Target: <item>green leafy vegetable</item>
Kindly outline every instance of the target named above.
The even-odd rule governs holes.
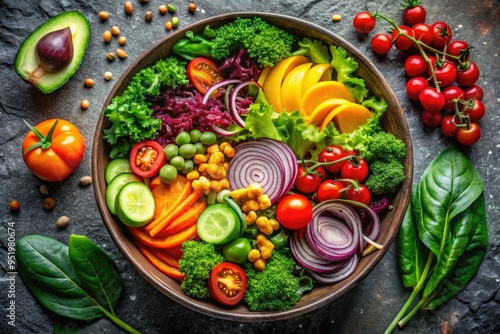
[[[305,56],[310,59],[311,62],[318,64],[322,64],[329,63],[331,59],[328,49],[321,41],[309,38],[305,38],[298,42],[299,48],[295,51],[292,52],[292,55],[301,55]]]
[[[19,272],[23,281],[38,302],[56,314],[69,318],[79,320],[93,320],[105,316],[125,330],[131,333],[139,333],[116,316],[114,309],[121,294],[122,286],[116,266],[109,256],[100,248],[84,236],[70,235],[69,247],[52,238],[38,235],[29,235],[18,239],[16,252]]]
[[[173,46],[172,51],[183,58],[188,60],[192,60],[198,57],[211,57],[211,49],[212,45],[210,41],[204,36],[200,35],[195,35],[193,31],[187,31],[185,35],[187,37],[182,39]],[[211,29],[209,30],[205,29],[207,32],[210,31],[215,35],[215,31]]]
[[[186,64],[173,57],[157,61],[153,66],[144,69],[135,74],[122,95],[114,97],[111,102],[104,111],[104,116],[108,118],[112,123],[111,127],[104,130],[103,138],[109,142],[111,146],[110,158],[126,157],[132,146],[137,142],[147,139],[154,139],[161,127],[161,120],[152,117],[153,111],[150,107],[149,98],[160,94],[160,89],[165,86],[177,87],[188,83],[185,66]]]
[[[413,287],[413,292],[385,333],[391,333],[397,326],[402,327],[419,309],[433,309],[462,290],[475,275],[486,253],[488,241],[484,196],[482,180],[469,159],[455,148],[448,148],[432,161],[424,172],[411,197],[411,202],[401,228],[399,239],[399,261],[402,270],[404,286]],[[415,300],[420,294],[420,300],[409,313],[405,315]]]
[[[359,64],[352,58],[347,56],[347,51],[340,47],[334,46],[330,46],[330,50],[332,57],[331,64],[335,69],[337,73],[337,81],[341,82],[348,87],[358,103],[364,100],[364,98],[368,95],[368,91],[362,78],[351,76],[357,68]]]

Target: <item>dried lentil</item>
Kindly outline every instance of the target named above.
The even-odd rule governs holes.
[[[46,196],[50,195],[49,194],[49,192],[47,186],[44,184],[43,183],[40,187],[39,192],[40,190],[41,195]]]
[[[120,34],[120,30],[119,27],[114,25],[114,26],[111,27],[111,32],[113,36],[116,36]]]
[[[99,17],[102,22],[105,22],[109,17],[109,13],[104,11],[102,11],[99,13]]]
[[[127,56],[127,54],[125,50],[121,48],[117,48],[116,51],[116,55],[121,59],[125,59]]]
[[[124,36],[120,36],[118,39],[118,43],[121,47],[122,46],[126,44],[126,37]]]
[[[105,32],[104,30],[103,36],[103,40],[107,43],[109,43],[111,41],[112,37],[112,32],[108,30],[106,30]]]
[[[145,12],[145,19],[147,22],[151,22],[153,19],[153,15],[152,11],[149,11]]]
[[[42,205],[43,209],[47,211],[50,211],[55,207],[56,203],[55,199],[51,197],[48,197],[44,199]]]

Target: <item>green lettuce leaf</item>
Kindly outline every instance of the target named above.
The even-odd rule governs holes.
[[[337,81],[341,82],[348,87],[358,103],[364,100],[368,93],[369,92],[365,85],[364,80],[360,78],[352,76],[353,72],[357,69],[358,63],[352,58],[347,56],[346,50],[340,47],[330,46],[330,50],[332,57],[331,64],[335,69],[337,73]]]
[[[300,48],[292,53],[294,55],[301,55],[305,56],[311,60],[311,62],[319,64],[329,63],[331,58],[328,52],[328,48],[319,40],[313,40],[309,38],[305,38],[298,42],[299,47]]]

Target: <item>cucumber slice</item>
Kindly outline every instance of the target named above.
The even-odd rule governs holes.
[[[122,173],[133,173],[132,169],[130,165],[130,161],[127,159],[122,158],[118,158],[118,159],[111,160],[108,164],[105,169],[105,180],[107,184],[111,184],[110,183],[113,179],[113,178]]]
[[[155,209],[155,203],[153,195],[151,191],[144,183],[138,182],[130,182],[123,186],[117,195],[115,207],[116,207],[116,213],[118,217],[125,225],[133,227],[139,227],[143,226],[151,221],[154,215]]]
[[[141,182],[141,179],[137,175],[130,173],[122,173],[115,176],[106,188],[105,198],[108,209],[112,214],[116,215],[115,205],[117,196],[122,187],[126,184],[132,182]]]
[[[241,225],[237,215],[227,204],[214,204],[209,206],[202,212],[197,221],[197,232],[200,238],[205,241],[213,244],[220,245],[225,244],[233,240],[240,235],[241,229]]]

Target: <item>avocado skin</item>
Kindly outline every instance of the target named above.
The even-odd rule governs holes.
[[[73,75],[77,70],[83,60],[88,44],[90,36],[90,25],[85,16],[81,13],[77,11],[66,11],[48,20],[33,31],[23,42],[19,48],[15,58],[14,67],[17,74],[25,81],[33,84],[43,92],[47,94],[52,92],[64,85]],[[69,65],[60,71],[52,73],[46,73],[35,82],[30,79],[31,74],[40,66],[36,63],[35,52],[35,45],[45,34],[58,30],[69,26],[76,29],[76,34],[73,35],[73,43],[74,51],[73,58]]]

